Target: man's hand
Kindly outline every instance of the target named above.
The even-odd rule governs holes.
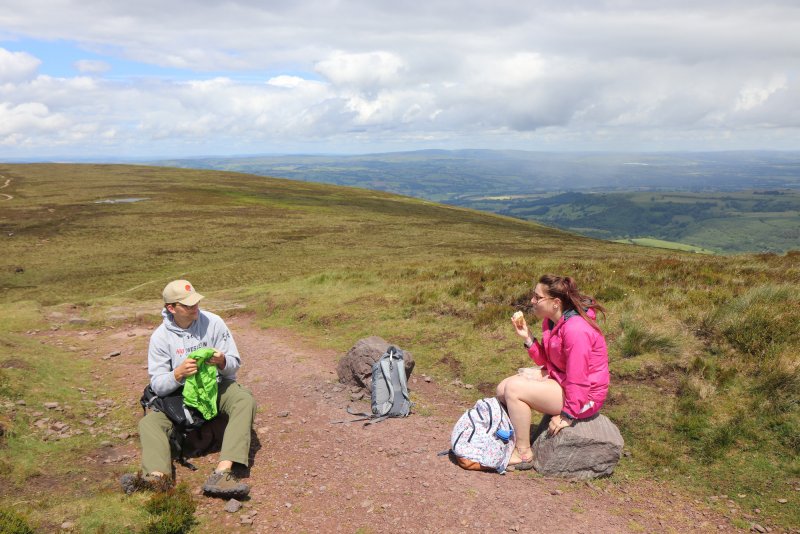
[[[225,369],[226,364],[226,359],[224,353],[218,352],[220,351],[215,351],[214,355],[206,361],[210,364],[217,366],[219,370]]]
[[[187,377],[193,375],[197,373],[197,365],[196,360],[191,358],[187,358],[176,368],[173,373],[177,381],[183,381]]]

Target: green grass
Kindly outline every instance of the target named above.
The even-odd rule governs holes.
[[[696,192],[623,192],[589,193],[573,192],[513,198],[469,198],[458,201],[462,205],[536,221],[589,236],[625,243],[702,253],[784,252],[797,247],[800,237],[800,194],[796,189]],[[751,182],[738,187],[753,187]]]
[[[52,375],[38,344],[23,333],[82,315],[97,326],[129,319],[151,324],[150,316],[136,318],[136,313],[158,311],[160,291],[171,278],[188,277],[207,297],[208,309],[233,301],[246,305],[261,325],[290,327],[316,344],[343,353],[360,337],[377,334],[414,353],[418,371],[448,381],[454,378],[476,385],[475,397],[492,391],[497,382],[527,362],[509,322],[512,313],[527,306],[534,280],[546,272],[569,274],[609,309],[601,324],[609,343],[612,384],[605,412],[619,425],[633,455],[619,466],[620,474],[670,480],[696,495],[749,493],[776,526],[800,523],[796,507],[774,504],[786,495],[787,482],[800,476],[797,434],[800,423],[797,319],[800,253],[722,257],[622,245],[587,239],[517,220],[377,192],[219,172],[108,165],[0,165],[0,173],[13,179],[8,193],[15,196],[0,215],[4,252],[0,260],[0,338],[7,355],[0,357],[0,406],[24,397],[30,404],[50,395],[60,402],[77,403],[73,377],[90,371],[91,364],[66,352],[51,353],[61,364],[61,383]],[[27,415],[6,416],[11,435],[0,444],[5,463],[0,482],[14,486],[37,477],[36,457],[61,480],[70,475],[69,462],[93,446],[88,442],[34,444]],[[110,509],[138,530],[148,523],[137,500],[118,503],[110,493],[95,506]],[[58,507],[87,498],[56,493],[49,505],[18,504],[34,526],[54,516]],[[31,390],[22,387],[22,370],[1,366],[11,355],[31,365],[24,373]],[[146,196],[148,200],[131,204],[94,204],[95,199]],[[127,418],[122,409],[113,419]]]
[[[614,242],[631,244],[682,251],[706,254],[714,254],[713,251],[705,248],[682,243],[658,239],[652,238],[631,238],[629,239],[624,239],[614,240]]]
[[[76,358],[74,352],[43,344],[25,335],[5,332],[0,344],[4,349],[0,359],[0,424],[5,423],[6,428],[0,441],[0,478],[2,482],[0,493],[0,509],[11,505],[16,512],[22,510],[34,531],[47,531],[67,518],[75,523],[82,532],[133,532],[146,518],[140,511],[141,505],[136,499],[123,500],[121,494],[108,492],[117,489],[116,478],[98,480],[93,465],[85,463],[84,458],[95,451],[104,439],[119,445],[114,426],[133,428],[135,423],[125,402],[119,402],[102,422],[95,425],[96,435],[85,433],[58,440],[44,440],[46,429],[54,422],[67,423],[73,430],[84,426],[78,421],[95,418],[97,412],[96,399],[123,399],[114,383],[95,383],[90,389],[95,393],[84,395],[76,388],[87,387],[87,376],[92,381],[92,365],[85,358]],[[65,409],[61,412],[44,408],[44,402],[57,402]],[[46,416],[51,422],[41,427],[34,424]],[[15,406],[16,401],[25,401],[25,406]],[[32,323],[41,324],[41,316]]]
[[[146,510],[150,513],[151,518],[143,531],[146,534],[182,534],[188,532],[197,522],[194,516],[196,505],[188,489],[184,484],[166,492],[153,494],[145,505]]]
[[[7,534],[34,534],[35,531],[29,525],[25,517],[11,510],[0,509],[0,532]]]

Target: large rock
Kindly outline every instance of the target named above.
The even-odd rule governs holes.
[[[547,430],[550,417],[545,415],[534,433],[535,438],[532,446],[534,458],[534,468],[540,473],[547,476],[562,477],[573,479],[590,479],[611,474],[622,455],[624,441],[616,425],[601,413],[586,420],[576,422],[574,426],[563,429],[554,437],[547,437]]]
[[[339,381],[344,384],[371,389],[372,375],[372,366],[386,351],[390,345],[386,340],[376,336],[372,336],[358,341],[338,363],[337,370]],[[410,379],[415,364],[412,354],[407,351],[403,351],[406,377]]]

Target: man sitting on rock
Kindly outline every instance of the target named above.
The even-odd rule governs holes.
[[[195,291],[191,283],[185,280],[176,280],[168,284],[163,291],[164,308],[162,312],[163,322],[151,336],[148,354],[148,370],[152,389],[159,396],[168,395],[184,385],[186,378],[198,372],[197,361],[186,356],[197,349],[207,347],[216,351],[205,363],[217,367],[219,411],[229,417],[224,434],[218,465],[202,488],[207,495],[226,498],[247,496],[250,486],[239,481],[232,472],[233,463],[248,465],[251,427],[255,416],[256,405],[252,394],[235,381],[241,361],[235,342],[225,323],[219,316],[199,309],[199,301],[205,297]],[[139,489],[163,489],[171,485],[172,462],[169,435],[173,430],[173,423],[161,411],[151,411],[138,423],[142,450],[142,474],[124,474],[121,481],[125,493],[130,493]]]

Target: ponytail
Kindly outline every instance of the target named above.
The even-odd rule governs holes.
[[[594,299],[589,296],[581,294],[573,278],[569,277],[562,277],[548,274],[543,276],[539,279],[539,283],[547,287],[548,294],[559,299],[562,303],[564,311],[575,310],[591,326],[599,332],[601,331],[595,320],[589,317],[586,311],[591,308],[601,313],[605,316],[605,308]]]

